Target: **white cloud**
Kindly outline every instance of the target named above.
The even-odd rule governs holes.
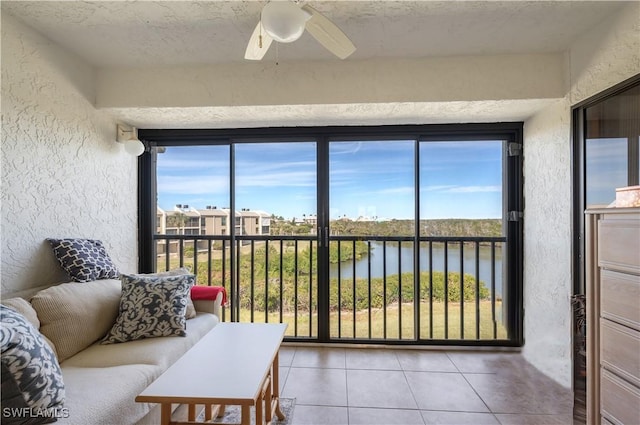
[[[434,185],[430,186],[426,186],[422,187],[421,191],[424,192],[444,192],[456,187],[455,185]]]
[[[445,185],[435,185],[431,186],[427,186],[422,188],[422,192],[429,192],[452,193],[472,193],[501,192],[503,188],[499,185],[471,186]]]
[[[237,187],[302,187],[315,186],[316,182],[316,175],[315,171],[294,171],[290,172],[262,173],[259,172],[237,176],[236,179],[236,183]]]
[[[387,188],[374,192],[381,195],[394,195],[411,194],[415,191],[414,187],[409,186],[407,187]]]
[[[199,195],[202,194],[224,194],[229,192],[229,182],[228,178],[214,175],[184,176],[166,176],[158,176],[158,193],[163,194]]]
[[[468,193],[491,192],[501,192],[502,188],[498,185],[493,185],[489,186],[457,186],[446,190],[446,192],[453,193]]]

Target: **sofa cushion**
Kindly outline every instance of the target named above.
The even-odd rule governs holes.
[[[192,273],[186,268],[183,267],[163,272],[154,273],[150,274],[138,274],[134,276],[162,277],[171,276],[187,275]],[[196,316],[196,310],[193,302],[189,296],[187,299],[187,307],[185,316],[188,320]]]
[[[218,322],[217,316],[207,313],[198,313],[196,317],[187,321],[187,334],[185,338],[165,337],[144,339],[118,344],[105,345],[97,343],[78,353],[66,361],[62,366],[66,367],[109,367],[130,364],[150,364],[158,366],[164,371],[204,336],[208,332],[216,326]]]
[[[41,324],[40,331],[52,341],[57,350],[58,358],[61,363],[73,355],[87,347],[105,335],[114,323],[117,316],[121,293],[121,283],[117,280],[101,280],[81,283],[76,282],[66,283],[48,288],[37,293],[31,300],[31,304],[36,311]]]
[[[185,316],[187,303],[190,294],[190,290],[195,281],[195,275],[185,275],[158,277],[138,275],[122,275],[122,295],[119,307],[119,313],[115,323],[102,343],[107,344],[125,342],[146,338],[169,336],[186,336],[186,320]]]
[[[23,316],[33,325],[35,329],[39,331],[40,327],[40,322],[37,316],[37,312],[34,310],[32,305],[27,301],[23,298],[17,297],[2,300],[2,304],[18,312]],[[51,340],[45,336],[46,335],[41,334],[42,338],[48,343],[57,358],[57,352],[55,346]]]
[[[26,319],[34,326],[34,328],[39,330],[40,326],[40,322],[37,316],[37,312],[33,308],[31,304],[23,298],[18,297],[14,298],[2,299],[1,304],[11,308],[22,315]]]
[[[61,266],[69,275],[73,281],[86,282],[103,279],[117,279],[119,275],[117,268],[109,256],[101,241],[89,239],[47,239],[53,248],[54,254]]]
[[[56,357],[49,346],[34,327],[26,318],[11,308],[0,306],[1,325],[0,330],[1,361],[2,423],[7,424],[34,424],[54,422],[57,415],[54,410],[63,408],[65,397],[65,390],[62,373]],[[29,409],[35,415],[28,417],[13,414],[20,409]]]
[[[151,365],[132,364],[114,367],[79,368],[62,365],[62,371],[66,385],[68,417],[59,419],[56,425],[109,425],[134,424],[146,415],[155,404],[135,403],[135,398],[163,372],[159,367]]]

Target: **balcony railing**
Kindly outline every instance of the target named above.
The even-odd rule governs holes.
[[[507,327],[503,320],[508,288],[503,279],[502,253],[506,237],[419,237],[420,250],[416,250],[414,237],[332,236],[329,241],[328,280],[323,285],[318,282],[318,255],[317,236],[282,236],[248,235],[236,236],[233,245],[230,236],[188,235],[156,235],[157,269],[161,271],[186,266],[196,274],[198,284],[226,287],[230,302],[223,310],[222,321],[265,322],[288,322],[287,339],[318,340],[318,320],[328,320],[329,339],[341,341],[381,342],[443,341],[449,343],[476,341],[498,341],[507,339]],[[318,312],[318,304],[328,306],[328,312]],[[319,303],[319,296],[326,297],[323,303]]]

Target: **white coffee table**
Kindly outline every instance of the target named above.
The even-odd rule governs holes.
[[[220,323],[207,334],[140,394],[136,398],[136,402],[161,403],[161,425],[177,425],[201,423],[196,421],[196,406],[203,405],[205,409],[205,422],[211,420],[224,412],[225,405],[238,405],[241,409],[241,425],[250,425],[250,408],[255,407],[256,424],[270,424],[274,414],[281,420],[285,418],[280,409],[279,398],[278,353],[287,325],[283,324]],[[172,418],[173,403],[188,405],[187,421]]]

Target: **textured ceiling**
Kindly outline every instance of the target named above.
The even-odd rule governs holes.
[[[622,7],[625,2],[601,1],[345,1],[309,1],[311,5],[337,24],[353,41],[358,50],[346,61],[564,52],[580,36]],[[228,64],[242,64],[246,45],[266,1],[24,1],[0,0],[2,12],[7,12],[97,68],[140,68]],[[554,100],[552,98],[469,102],[304,105],[156,108],[150,107],[105,109],[118,120],[144,128],[222,128],[268,126],[391,124],[413,123],[522,121]],[[326,65],[339,65],[338,60],[305,33],[302,38],[291,44],[273,44],[264,61],[332,61]]]
[[[311,1],[310,4],[336,23],[353,41],[358,50],[348,59],[395,58],[553,52],[564,51],[576,37],[619,8],[623,2],[560,1]],[[3,0],[1,9],[12,14],[57,43],[74,52],[96,67],[128,67],[223,63],[242,61],[245,48],[265,1],[20,1]],[[297,43],[273,45],[266,59],[293,60],[336,60],[306,33]]]

